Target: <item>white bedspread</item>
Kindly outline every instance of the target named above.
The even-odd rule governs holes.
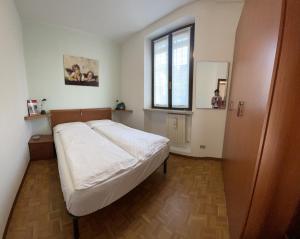
[[[91,130],[85,123],[70,123],[68,124],[62,124],[55,127],[54,130],[60,137],[64,150],[68,167],[71,175],[75,190],[85,189],[105,181],[125,171],[129,170],[138,164],[139,161],[131,155],[104,137]]]
[[[91,121],[87,123],[92,129],[103,135],[132,155],[139,160],[145,160],[151,157],[161,149],[167,145],[169,141],[167,138],[157,135],[149,133],[128,127],[122,124],[118,123],[108,120],[97,120],[95,121]]]

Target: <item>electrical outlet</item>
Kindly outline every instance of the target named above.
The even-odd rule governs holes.
[[[206,147],[206,145],[200,145],[200,149],[205,149]]]

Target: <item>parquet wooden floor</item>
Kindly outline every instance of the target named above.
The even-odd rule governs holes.
[[[168,172],[165,177],[161,168],[159,169],[141,184],[125,196],[111,205],[93,214],[80,218],[79,223],[81,238],[92,239],[110,239],[114,238],[125,239],[222,239],[229,239],[227,218],[221,168],[221,162],[212,160],[197,160],[171,155],[168,164]],[[12,215],[8,228],[7,239],[72,238],[72,228],[71,217],[67,214],[61,190],[56,160],[44,160],[31,162]]]

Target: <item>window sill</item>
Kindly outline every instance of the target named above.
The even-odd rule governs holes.
[[[183,110],[176,110],[166,109],[150,108],[144,108],[144,111],[151,112],[161,112],[171,114],[177,114],[188,115],[192,115],[193,113],[193,111]]]

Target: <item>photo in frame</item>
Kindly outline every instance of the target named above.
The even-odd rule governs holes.
[[[28,115],[31,116],[39,114],[38,109],[38,100],[31,99],[33,100],[27,100],[27,103]]]
[[[63,57],[64,70],[64,74],[65,84],[68,85],[89,86],[99,87],[99,65],[97,60],[80,57],[65,55]]]

